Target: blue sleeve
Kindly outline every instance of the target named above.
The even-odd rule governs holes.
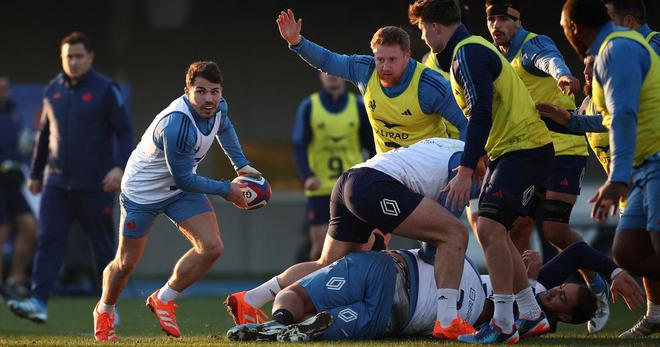
[[[463,88],[467,105],[467,112],[470,116],[467,132],[465,148],[461,162],[461,166],[475,168],[478,161],[485,151],[485,147],[492,125],[492,113],[493,83],[501,72],[502,68],[501,62],[498,56],[488,48],[477,44],[469,44],[460,48],[457,53],[453,68],[456,80]]]
[[[434,113],[440,115],[456,127],[459,131],[459,136],[460,140],[465,141],[467,130],[467,119],[453,97],[451,87],[448,81],[438,73],[430,69],[425,69],[421,76],[419,87],[419,99],[421,108],[424,113],[429,114]]]
[[[601,274],[606,278],[610,278],[611,274],[617,267],[615,263],[609,258],[583,241],[579,241],[569,246],[541,267],[537,281],[548,289],[563,284],[566,279],[580,269],[592,270]]]
[[[184,191],[198,193],[217,194],[215,195],[225,196],[229,193],[230,183],[228,180],[215,180],[202,176],[196,174],[193,170],[195,159],[196,130],[190,119],[186,115],[179,113],[172,113],[158,124],[154,132],[154,141],[158,147],[164,151],[167,165],[177,187]]]
[[[297,53],[304,60],[313,67],[330,74],[341,77],[354,83],[363,92],[375,67],[375,62],[373,56],[359,55],[354,55],[348,56],[335,53],[323,47],[312,42],[301,36],[301,41],[298,45],[290,46],[290,49]]]
[[[361,147],[368,152],[369,158],[373,157],[376,153],[372,127],[371,126],[365,106],[362,99],[358,97],[357,100],[360,123],[359,131],[360,135]]]
[[[648,43],[652,47],[656,54],[660,56],[660,34],[655,34]]]
[[[596,132],[600,133],[604,132],[608,132],[608,130],[602,123],[602,115],[573,115],[572,119],[569,122],[566,126],[566,128],[574,132],[579,132],[583,133],[588,132]]]
[[[230,160],[235,171],[247,165],[251,164],[246,158],[243,152],[233,125],[228,115],[228,103],[223,99],[220,105],[220,109],[222,113],[221,123],[216,137],[225,154]]]
[[[127,162],[133,149],[133,133],[130,119],[128,115],[128,111],[118,86],[112,84],[106,96],[105,104],[108,111],[109,109],[109,118],[110,124],[115,134],[117,153],[115,153],[115,165],[123,169]]]
[[[605,94],[606,106],[612,117],[610,136],[612,167],[609,180],[613,182],[622,182],[627,184],[632,173],[633,160],[637,138],[637,117],[639,98],[642,83],[650,67],[650,59],[648,51],[634,41],[625,39],[615,39],[609,43],[597,58],[594,68],[594,76],[602,86]],[[630,62],[622,65],[622,61]]]
[[[49,123],[48,112],[50,112],[51,108],[46,98],[44,98],[43,108],[39,128],[39,132],[36,138],[33,151],[30,174],[30,178],[36,180],[43,180],[43,174],[47,162],[49,149]]]
[[[312,139],[313,134],[312,133],[310,124],[311,106],[311,102],[310,98],[305,98],[300,104],[298,108],[292,134],[292,138],[295,163],[300,177],[304,181],[315,174],[310,170],[307,152],[307,148]]]
[[[524,44],[522,48],[522,64],[525,69],[530,72],[541,71],[557,80],[563,76],[572,76],[571,72],[553,41],[548,36],[540,35],[533,38]]]
[[[549,130],[557,133],[573,135],[578,135],[582,136],[585,135],[585,132],[573,131],[562,125],[557,123],[551,119],[546,117],[542,117],[541,119]]]

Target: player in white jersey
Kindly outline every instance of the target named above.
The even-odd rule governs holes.
[[[355,166],[343,174],[335,184],[331,197],[329,226],[321,257],[316,261],[297,264],[258,287],[240,296],[236,294],[229,295],[226,305],[236,324],[245,323],[244,316],[257,317],[257,310],[264,304],[273,299],[276,293],[300,278],[333,262],[351,252],[358,251],[368,240],[373,229],[377,228],[385,234],[391,233],[426,242],[438,248],[435,254],[436,264],[445,264],[435,268],[434,274],[437,285],[435,293],[437,297],[436,316],[443,328],[436,338],[451,339],[474,329],[457,314],[456,299],[459,294],[458,289],[463,268],[463,259],[467,244],[467,230],[460,220],[438,202],[454,168],[459,163],[464,145],[463,141],[441,138],[430,138],[418,142],[410,146],[379,154],[364,163]],[[274,310],[273,318],[285,324],[291,320],[290,312]],[[375,330],[384,323],[372,320],[371,324]]]
[[[161,327],[168,335],[179,337],[180,333],[174,312],[177,306],[174,302],[181,292],[203,276],[224,251],[216,216],[211,203],[205,194],[219,195],[241,208],[247,208],[247,203],[240,190],[245,186],[225,180],[215,180],[195,174],[198,164],[205,157],[213,142],[217,140],[239,174],[261,174],[250,166],[242,151],[236,134],[227,114],[227,103],[222,97],[222,75],[216,63],[209,61],[191,63],[186,75],[185,93],[157,115],[142,137],[141,141],[131,155],[122,179],[120,200],[121,214],[119,246],[114,260],[104,270],[102,297],[93,311],[95,338],[100,341],[116,341],[114,329],[115,304],[129,277],[143,255],[148,238],[147,234],[156,216],[163,213],[174,222],[181,233],[189,239],[193,247],[179,259],[171,276],[164,286],[148,297],[147,305],[157,317]]]
[[[231,328],[226,334],[230,340],[266,340],[297,341],[318,338],[329,340],[349,340],[385,337],[428,336],[433,332],[435,317],[435,289],[434,268],[424,260],[420,250],[401,251],[352,253],[332,264],[307,276],[279,293],[275,299],[274,310],[285,308],[294,315],[294,323],[287,326],[275,321],[258,324],[246,324]],[[564,284],[565,279],[581,267],[596,271],[612,279],[611,291],[614,297],[621,295],[631,308],[643,300],[641,289],[630,275],[616,266],[613,261],[581,241],[568,247],[549,262],[541,267],[541,258],[537,251],[525,253],[528,276],[534,284],[536,298],[547,317],[554,323],[558,321],[573,324],[581,324],[589,320],[596,311],[596,297],[585,285]],[[459,315],[468,322],[476,326],[486,324],[493,318],[494,307],[491,298],[493,292],[489,276],[481,276],[468,258],[465,258],[459,290],[457,305]],[[382,323],[374,326],[373,321]]]

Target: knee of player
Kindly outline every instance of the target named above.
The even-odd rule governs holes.
[[[496,230],[488,229],[482,226],[477,226],[477,236],[479,241],[483,247],[487,247],[493,244],[506,241],[506,238],[510,236],[505,232],[499,232]]]
[[[221,257],[224,251],[224,246],[222,242],[220,241],[206,246],[202,248],[201,253],[206,258],[212,261],[214,261]]]
[[[116,271],[120,273],[122,275],[127,275],[133,272],[137,265],[137,261],[127,258],[123,258],[125,259],[115,259],[112,264],[112,268]],[[107,272],[108,268],[106,268]]]
[[[458,245],[463,246],[461,247],[466,248],[468,243],[468,231],[465,225],[461,221],[457,220],[453,221],[448,229],[449,231],[449,235],[451,240]]]

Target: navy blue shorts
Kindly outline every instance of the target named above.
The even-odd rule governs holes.
[[[329,209],[330,201],[330,196],[311,196],[307,198],[306,216],[308,224],[312,226],[320,225],[324,225],[328,224],[330,217]]]
[[[10,223],[14,217],[26,213],[34,214],[33,213],[22,193],[21,189],[0,189],[0,225]]]
[[[479,215],[491,218],[491,216],[502,212],[513,213],[519,216],[527,216],[534,193],[542,189],[551,169],[554,156],[554,150],[552,143],[538,148],[509,152],[499,157],[489,165],[489,171],[480,195],[479,210]]]
[[[336,240],[363,244],[367,242],[373,229],[377,228],[385,234],[391,233],[410,215],[423,199],[423,195],[414,192],[392,177],[375,169],[364,167],[348,170],[338,180],[333,189],[330,201],[330,218],[328,230],[328,234]]]
[[[565,155],[554,157],[550,174],[544,185],[547,191],[576,195],[580,194],[583,179],[587,160],[587,156]]]

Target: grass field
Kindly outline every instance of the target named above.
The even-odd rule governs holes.
[[[116,330],[121,341],[116,345],[141,346],[181,345],[210,346],[228,346],[237,344],[225,339],[224,334],[232,323],[227,315],[219,298],[192,298],[178,300],[180,307],[177,311],[178,322],[181,328],[183,337],[179,339],[168,338],[161,332],[154,316],[143,306],[143,301],[135,300],[124,300],[120,302],[121,325]],[[51,300],[49,311],[49,320],[47,324],[39,325],[17,318],[5,307],[0,312],[0,346],[86,346],[94,344],[92,333],[92,317],[91,312],[96,300],[91,298],[56,298]],[[643,311],[630,312],[620,304],[613,307],[613,314],[605,331],[593,337],[586,336],[586,325],[576,326],[560,325],[558,333],[537,339],[523,340],[522,345],[534,346],[660,346],[660,334],[654,338],[634,340],[623,340],[616,338],[618,334],[633,325]],[[370,342],[346,342],[341,345],[366,346],[386,346],[461,345],[457,343],[440,342],[425,339],[421,340],[382,340]],[[328,345],[336,345],[340,343],[318,342],[305,344],[305,346]],[[243,345],[256,345],[257,343],[244,343]]]

